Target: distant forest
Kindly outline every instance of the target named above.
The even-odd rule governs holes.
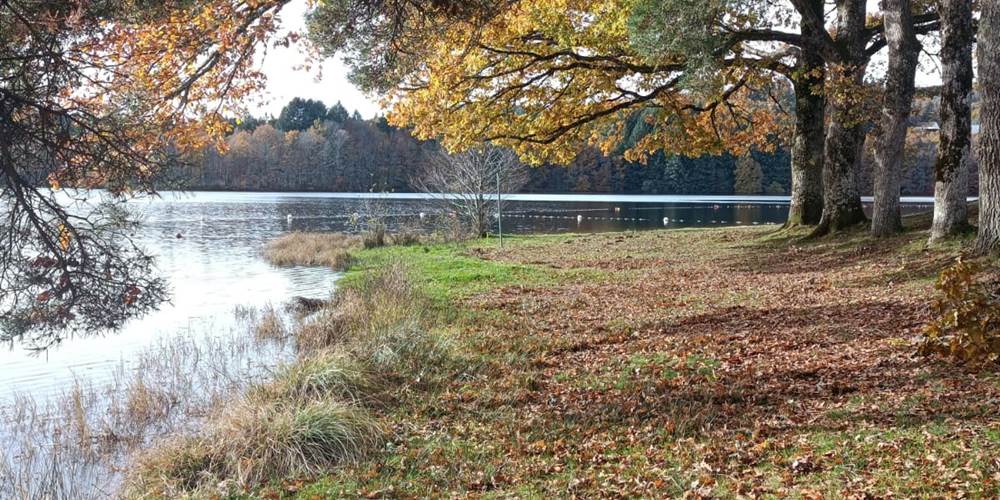
[[[351,113],[339,103],[328,108],[320,101],[296,98],[287,104],[277,118],[248,117],[234,121],[234,132],[227,137],[228,149],[223,155],[210,148],[188,165],[176,168],[170,177],[186,189],[213,190],[362,192],[417,192],[414,182],[439,150],[435,141],[418,141],[407,130],[391,127],[382,116],[365,120],[356,111]],[[605,155],[588,147],[568,166],[547,165],[527,168],[529,179],[523,192],[655,194],[787,194],[790,186],[789,154],[785,149],[738,158],[730,155],[690,157],[653,154],[644,165]],[[913,127],[907,142],[907,167],[903,183],[903,195],[931,195],[933,191],[933,165],[935,160],[937,132],[930,129],[937,119],[937,99],[921,98],[914,104]],[[647,130],[640,112],[628,118],[626,142],[637,141]],[[868,144],[862,178],[862,192],[869,192],[872,146]]]

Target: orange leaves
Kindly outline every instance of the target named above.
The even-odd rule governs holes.
[[[978,264],[959,258],[955,264],[941,271],[935,288],[941,293],[934,305],[937,316],[925,326],[925,342],[918,348],[922,355],[939,355],[949,357],[974,368],[996,363],[1000,355],[1000,301],[983,281],[983,268]]]
[[[124,304],[129,305],[133,304],[140,294],[140,289],[134,285],[130,285],[126,290],[123,296],[123,300]]]
[[[47,180],[51,189],[55,191],[59,190],[62,187],[59,180],[55,173],[51,173],[47,176]]]
[[[60,224],[58,227],[58,240],[61,250],[65,252],[69,250],[70,246],[71,238],[70,232],[64,224]]]
[[[245,98],[263,88],[264,77],[255,67],[255,54],[277,28],[275,13],[289,0],[257,0],[246,2],[227,0],[201,0],[178,5],[165,6],[152,15],[139,17],[136,21],[121,20],[109,23],[101,33],[77,45],[83,54],[94,66],[104,69],[89,84],[74,90],[73,97],[76,104],[87,106],[94,113],[125,109],[130,111],[122,126],[133,132],[136,149],[153,152],[169,144],[183,152],[195,151],[209,145],[218,145],[230,128],[222,114],[242,110]]]

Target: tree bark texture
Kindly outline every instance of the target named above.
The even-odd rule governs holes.
[[[858,116],[855,103],[841,96],[829,100],[828,108],[829,120],[826,137],[823,183],[824,187],[824,208],[822,218],[813,235],[820,236],[856,225],[866,220],[861,201],[858,185],[859,164],[865,135],[863,122]],[[840,84],[852,85],[861,88],[865,71],[864,36],[866,5],[865,0],[840,0],[837,5],[837,22],[835,42],[841,49],[839,59],[832,62],[842,74]]]
[[[874,197],[871,231],[874,236],[887,236],[901,231],[902,227],[899,198],[901,178],[904,162],[904,147],[914,92],[914,82],[920,46],[915,34],[912,19],[910,0],[882,0],[884,32],[888,47],[888,63],[875,164],[873,193]]]
[[[940,111],[941,117],[939,147],[935,167],[934,212],[930,238],[931,242],[963,232],[968,226],[967,198],[969,190],[969,177],[971,153],[971,118],[970,107],[973,79],[972,52],[974,36],[971,0],[940,0],[942,85]]]
[[[786,228],[801,225],[817,225],[820,221],[823,209],[823,182],[825,99],[823,85],[825,76],[823,59],[812,47],[806,46],[802,50],[793,80],[796,103],[796,118],[791,155],[791,199]],[[803,23],[802,32],[804,36],[811,36],[811,28]],[[822,0],[817,0],[818,11],[822,11]]]
[[[981,125],[978,152],[979,172],[979,224],[976,250],[983,254],[1000,254],[1000,2],[994,0],[981,2],[981,14],[978,35],[979,84],[981,96],[981,104],[980,117]]]

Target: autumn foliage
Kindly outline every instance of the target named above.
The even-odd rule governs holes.
[[[407,76],[388,99],[392,104],[391,123],[413,128],[416,136],[426,139],[440,137],[447,148],[454,150],[485,142],[513,147],[529,163],[570,163],[584,143],[598,147],[607,154],[622,144],[624,124],[630,114],[645,109],[654,111],[647,119],[653,130],[623,154],[629,159],[641,159],[655,151],[694,155],[724,152],[744,153],[752,146],[771,148],[781,120],[768,96],[775,82],[769,73],[741,66],[723,66],[709,78],[694,83],[684,56],[664,54],[652,58],[639,52],[632,42],[628,25],[631,2],[619,0],[526,0],[514,4],[480,28],[458,23],[450,25],[441,36],[435,37],[420,69]]]
[[[169,167],[185,161],[188,154],[221,142],[230,127],[224,116],[242,107],[246,99],[264,84],[254,59],[276,29],[277,13],[289,0],[200,0],[188,2],[0,2],[0,158],[0,232],[0,340],[21,339],[44,348],[69,331],[91,333],[116,328],[128,319],[153,309],[167,296],[165,283],[154,275],[151,258],[130,240],[136,229],[134,218],[119,205],[127,196],[155,192],[154,181]],[[105,195],[70,188],[105,188]]]
[[[940,294],[933,304],[936,316],[927,326],[925,340],[920,349],[921,354],[946,356],[974,368],[981,368],[987,365],[994,365],[1000,358],[1000,291],[995,280],[991,283],[981,264],[959,258],[956,263],[942,271],[935,286]]]

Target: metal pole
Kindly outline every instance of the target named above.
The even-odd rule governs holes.
[[[500,248],[503,248],[502,218],[501,198],[500,179],[500,170],[498,169],[496,174],[497,186],[497,204],[498,232],[499,238]]]

